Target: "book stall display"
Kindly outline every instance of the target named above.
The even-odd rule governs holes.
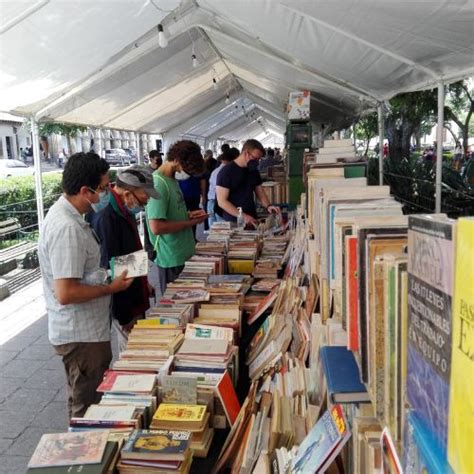
[[[393,199],[387,186],[368,186],[364,175],[347,173],[347,164],[332,161],[342,153],[347,158],[353,153],[347,143],[306,158],[306,193],[286,224],[271,216],[252,231],[233,227],[228,223],[215,223],[177,279],[168,286],[160,302],[131,331],[127,347],[109,369],[97,390],[103,394],[100,403],[90,406],[83,418],[71,418],[68,433],[44,435],[31,459],[28,472],[161,473],[213,472],[252,473],[457,473],[474,472],[472,441],[474,434],[473,359],[473,295],[474,219],[462,218],[455,222],[444,215],[403,215],[401,205]]]

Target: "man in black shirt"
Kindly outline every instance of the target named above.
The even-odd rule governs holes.
[[[238,207],[242,208],[245,225],[255,226],[257,217],[254,194],[268,212],[275,213],[280,213],[279,207],[272,206],[262,186],[262,180],[260,174],[257,169],[259,160],[265,153],[265,149],[259,141],[252,139],[246,141],[239,156],[232,162],[221,170],[217,178],[216,195],[219,207],[223,210],[223,218],[227,221],[237,221]]]

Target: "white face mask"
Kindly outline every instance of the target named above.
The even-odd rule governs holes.
[[[191,176],[184,171],[178,171],[180,172],[176,172],[174,178],[175,176],[175,179],[182,181],[189,179]]]

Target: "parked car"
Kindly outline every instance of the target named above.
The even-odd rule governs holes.
[[[30,176],[34,175],[34,168],[28,166],[20,160],[8,159],[0,159],[0,178],[4,178],[20,176]]]
[[[129,155],[122,149],[116,148],[111,149],[105,149],[105,159],[110,165],[126,166],[131,164],[131,160]]]

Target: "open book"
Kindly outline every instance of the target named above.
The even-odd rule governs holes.
[[[111,277],[113,279],[122,274],[126,270],[128,271],[127,278],[139,277],[148,275],[148,257],[145,250],[139,250],[137,251],[126,255],[120,256],[112,257],[110,261]]]

